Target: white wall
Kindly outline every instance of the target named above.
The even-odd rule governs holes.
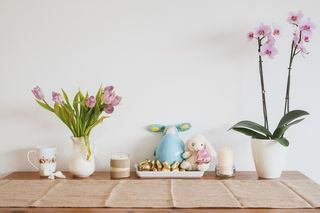
[[[320,27],[319,12],[320,2],[316,0],[286,1],[271,0],[267,1],[248,1],[160,0],[155,1],[145,0],[84,1],[68,0],[29,0],[25,1],[9,0],[0,0],[0,88],[1,94],[0,127],[1,137],[0,160],[0,174],[18,170],[33,170],[26,160],[26,151],[37,145],[46,144],[54,144],[59,148],[58,159],[59,169],[67,170],[67,160],[72,148],[69,131],[52,114],[39,108],[34,101],[30,89],[35,85],[41,86],[49,98],[52,90],[63,88],[73,94],[78,87],[93,92],[102,84],[115,86],[123,101],[111,118],[93,131],[92,138],[98,148],[96,155],[97,170],[105,170],[108,166],[109,153],[117,151],[130,152],[133,162],[151,156],[160,136],[146,131],[144,126],[154,122],[167,124],[187,121],[193,123],[193,129],[180,135],[185,139],[197,133],[204,133],[217,148],[226,145],[233,147],[236,157],[237,170],[254,170],[250,149],[249,138],[226,130],[238,120],[249,119],[262,123],[262,116],[256,48],[255,44],[247,42],[244,35],[262,21],[266,23],[276,23],[282,26],[283,34],[277,45],[281,53],[273,60],[265,59],[266,84],[271,127],[274,127],[282,114],[285,88],[286,70],[288,62],[291,28],[285,21],[289,11],[301,9]],[[318,138],[320,112],[319,89],[319,68],[320,40],[318,28],[309,46],[311,53],[306,58],[298,57],[294,63],[291,101],[293,109],[304,109],[310,112],[311,116],[298,126],[292,128],[288,133],[291,144],[286,166],[286,170],[300,170],[320,183],[320,143]]]

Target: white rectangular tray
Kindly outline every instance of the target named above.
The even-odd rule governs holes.
[[[204,172],[202,171],[193,171],[175,172],[171,171],[167,172],[163,171],[140,171],[138,170],[138,166],[137,164],[135,165],[137,176],[141,178],[201,178],[204,174]]]

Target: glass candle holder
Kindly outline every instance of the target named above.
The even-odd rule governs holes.
[[[219,149],[217,155],[218,153],[217,160],[217,164],[215,168],[216,177],[222,178],[226,178],[233,177],[235,174],[234,159],[233,152],[230,148],[226,147],[222,147],[224,148]]]
[[[235,171],[235,166],[229,167],[220,167],[217,165],[216,164],[215,171],[216,177],[221,178],[227,178],[234,177],[235,175],[236,169]]]
[[[113,153],[112,155],[111,153],[110,166],[110,174],[112,179],[126,178],[130,177],[130,161],[129,154],[127,153]]]

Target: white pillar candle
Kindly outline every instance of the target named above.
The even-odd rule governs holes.
[[[220,173],[226,175],[232,175],[233,173],[234,159],[233,152],[230,148],[226,147],[224,147],[220,149],[219,148],[218,153],[217,164],[219,168]]]

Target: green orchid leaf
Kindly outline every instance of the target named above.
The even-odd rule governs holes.
[[[250,129],[238,127],[232,127],[232,130],[234,130],[238,132],[242,133],[248,136],[251,136],[252,138],[263,139],[268,139],[268,137],[266,137],[266,136],[254,131]]]
[[[305,111],[301,110],[295,110],[291,111],[284,115],[280,121],[278,125],[278,127],[284,126],[290,123],[300,117],[304,116],[309,115],[309,113]]]
[[[285,138],[279,138],[275,139],[277,142],[286,147],[290,146],[289,145],[289,141]]]
[[[292,122],[286,125],[278,127],[277,128],[274,132],[272,138],[282,138],[284,134],[289,128],[291,126],[300,122],[304,120],[306,118],[301,118],[303,119],[299,119]]]
[[[229,129],[239,128],[243,128],[248,129],[255,130],[255,132],[262,133],[265,135],[265,138],[271,138],[272,134],[270,131],[261,125],[254,122],[245,120],[246,121],[241,121],[236,124]]]

